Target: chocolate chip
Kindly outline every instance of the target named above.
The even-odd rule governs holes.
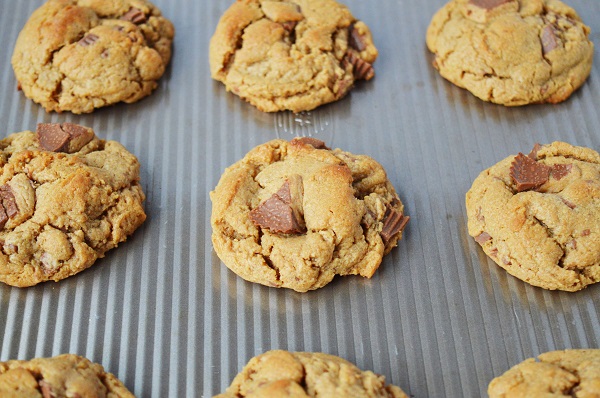
[[[556,164],[552,166],[551,172],[551,176],[557,180],[560,180],[570,173],[572,169],[572,164]]]
[[[392,238],[394,236],[404,230],[410,218],[409,216],[405,216],[394,209],[388,206],[384,219],[384,224],[382,230],[380,234],[385,245],[387,245]]]
[[[476,211],[476,218],[481,222],[485,222],[485,217],[482,213],[482,209],[483,208],[479,207],[478,208]]]
[[[352,51],[348,51],[345,58],[353,67],[353,74],[356,80],[369,80],[374,77],[374,69],[371,64],[363,60],[363,59],[356,55]]]
[[[542,147],[543,146],[538,143],[535,143],[533,148],[531,152],[528,155],[530,158],[537,161],[538,160],[538,156],[537,155],[539,151]]]
[[[299,234],[305,232],[304,221],[297,210],[301,198],[295,198],[296,195],[292,194],[289,180],[286,180],[282,187],[272,196],[250,212],[250,219],[256,226],[267,229],[274,233],[293,234]]]
[[[589,236],[591,233],[590,229],[586,229],[582,231],[582,236]]]
[[[20,82],[17,82],[17,89],[18,91],[22,91],[22,86]]]
[[[490,250],[490,256],[497,257],[498,253],[498,249],[496,248],[492,248],[494,249]]]
[[[572,209],[575,209],[576,207],[576,205],[575,204],[571,202],[566,199],[562,198],[560,198],[563,203],[567,206]]]
[[[13,218],[18,215],[19,211],[14,194],[9,184],[4,185],[0,186],[0,229],[4,227],[10,218]]]
[[[559,47],[560,41],[555,27],[551,25],[546,25],[543,29],[541,33],[541,37],[542,49],[544,55]]]
[[[99,38],[97,35],[93,34],[89,34],[85,36],[80,40],[79,40],[78,44],[84,47],[86,47],[95,43]]]
[[[55,123],[40,123],[37,127],[37,134],[41,147],[48,151],[55,152],[64,152],[73,153],[78,151],[93,139],[94,135],[92,130],[83,126],[71,123],[65,123],[61,124]]]
[[[364,51],[366,48],[366,44],[363,38],[363,37],[355,27],[353,23],[348,30],[350,30],[348,40],[349,45],[353,48],[360,52]]]
[[[298,22],[296,21],[288,21],[280,23],[287,32],[292,32],[295,28]]]
[[[544,184],[549,180],[550,172],[550,167],[538,162],[523,154],[519,153],[515,158],[510,168],[510,175],[516,185],[517,192],[521,192],[537,188]]]
[[[574,238],[573,240],[568,243],[568,244],[572,250],[576,250],[577,248],[577,242]]]
[[[483,232],[476,237],[475,236],[475,241],[480,244],[482,244],[486,242],[491,240],[492,238],[487,232]]]
[[[4,208],[1,205],[0,208],[0,229],[4,227],[8,221],[9,219]]]
[[[315,138],[309,137],[302,137],[300,138],[296,138],[291,142],[299,142],[303,144],[307,144],[312,146],[316,149],[325,149],[329,150],[331,148],[328,148],[324,142]]]
[[[469,3],[483,9],[490,10],[497,7],[510,2],[514,0],[470,0]]]
[[[9,218],[13,218],[18,214],[19,210],[16,202],[15,197],[11,188],[10,185],[6,184],[0,187],[0,198],[4,209]]]
[[[38,384],[40,388],[43,398],[56,398],[56,396],[54,393],[50,384],[44,380],[40,380]]]
[[[141,10],[134,7],[132,7],[128,12],[121,17],[122,20],[126,20],[131,22],[135,24],[140,24],[144,23],[148,20],[147,19],[145,15]]]

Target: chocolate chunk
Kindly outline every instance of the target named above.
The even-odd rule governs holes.
[[[41,147],[48,151],[55,152],[64,152],[73,153],[78,151],[93,139],[94,134],[91,129],[78,125],[70,123],[65,123],[61,124],[55,123],[40,123],[37,127],[37,134]]]
[[[516,185],[517,192],[521,192],[537,188],[544,184],[549,180],[550,172],[550,167],[538,162],[523,154],[519,153],[515,158],[510,168],[510,175]]]
[[[68,144],[70,137],[70,135],[61,128],[60,124],[54,123],[41,123],[37,125],[37,133],[40,144],[44,149],[53,152],[64,152]]]
[[[591,233],[590,229],[586,229],[582,231],[582,236],[589,236]]]
[[[410,218],[409,216],[405,216],[394,209],[388,206],[384,219],[384,224],[382,230],[380,234],[385,245],[387,245],[392,238],[394,236],[404,230]]]
[[[305,232],[304,222],[298,208],[301,204],[301,196],[291,190],[298,190],[291,187],[290,181],[286,180],[282,187],[272,196],[250,212],[250,219],[255,225],[269,230],[274,233],[293,234],[299,234]]]
[[[43,398],[55,398],[56,396],[53,391],[52,387],[49,383],[44,380],[39,380],[39,385]]]
[[[563,203],[567,206],[572,209],[575,209],[576,207],[576,205],[575,204],[571,202],[566,199],[562,198],[560,198]]]
[[[298,22],[296,21],[288,21],[280,23],[287,32],[292,32],[295,28]]]
[[[560,180],[570,173],[572,169],[572,164],[556,164],[552,166],[551,172],[551,176],[557,180]]]
[[[363,60],[363,59],[356,55],[352,51],[348,51],[345,58],[353,67],[353,74],[356,80],[369,80],[374,77],[374,69],[371,64]]]
[[[313,146],[316,149],[325,149],[329,150],[331,148],[328,148],[324,142],[315,138],[309,137],[303,137],[299,138],[296,138],[292,141],[297,142],[299,142]]]
[[[560,41],[555,27],[551,25],[547,25],[542,29],[541,36],[542,50],[544,55],[559,47]]]
[[[483,232],[476,237],[475,236],[475,241],[480,244],[482,244],[491,240],[492,238],[487,232]]]
[[[0,198],[2,206],[6,213],[9,218],[13,218],[18,214],[19,210],[12,190],[10,185],[6,184],[0,187]]]
[[[490,10],[497,7],[510,2],[514,0],[470,0],[469,3],[483,9]]]
[[[366,45],[362,36],[355,27],[353,23],[350,27],[349,32],[348,42],[350,46],[360,52],[364,51],[366,49]]]
[[[537,155],[539,151],[542,147],[543,146],[538,143],[535,143],[533,148],[531,152],[528,155],[530,158],[537,161],[538,160],[538,156]]]
[[[476,212],[476,218],[481,222],[485,222],[485,217],[482,213],[482,208],[480,207],[479,206]]]
[[[6,213],[5,209],[1,206],[0,207],[0,229],[4,228],[9,219],[7,214]]]
[[[144,23],[148,20],[147,19],[145,15],[141,10],[134,7],[132,7],[128,12],[121,17],[122,20],[126,20],[131,22],[135,24],[140,24]]]
[[[60,125],[64,132],[69,133],[70,139],[68,145],[67,152],[71,153],[78,152],[82,148],[94,138],[94,134],[92,129],[79,125],[71,123],[64,123]]]
[[[79,40],[78,44],[84,47],[86,47],[95,43],[99,38],[97,35],[93,34],[89,34],[85,36],[80,40]]]

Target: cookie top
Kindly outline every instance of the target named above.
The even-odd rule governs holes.
[[[12,360],[5,362],[0,362],[0,395],[4,398],[81,398],[85,397],[108,398],[134,398],[134,395],[113,374],[105,372],[102,366],[77,355],[65,354],[50,358],[38,358],[27,361],[17,360]]]
[[[59,281],[89,267],[108,250],[114,248],[143,223],[146,217],[142,205],[145,197],[139,184],[139,164],[136,158],[117,142],[97,139],[92,129],[68,123],[60,124],[39,124],[36,133],[28,131],[13,134],[0,141],[0,281],[14,286],[25,287],[49,280]]]
[[[443,77],[460,87],[465,88],[482,100],[510,106],[523,105],[533,103],[558,103],[568,98],[574,90],[581,86],[590,73],[593,59],[593,45],[588,38],[590,30],[580,19],[574,10],[558,0],[452,0],[435,14],[427,31],[427,45],[435,55],[434,65]]]
[[[537,361],[531,358],[515,366],[502,375],[491,381],[488,388],[489,398],[513,398],[562,397],[597,397],[600,390],[600,349],[582,349],[547,352],[539,356]]]
[[[171,56],[171,44],[174,34],[173,24],[163,17],[158,9],[146,0],[49,0],[32,14],[18,37],[12,58],[12,64],[19,87],[27,97],[40,104],[48,111],[70,111],[74,113],[88,113],[97,108],[121,102],[133,103],[150,94],[157,86],[157,81],[163,74]]]
[[[592,149],[574,146],[561,142],[555,142],[549,145],[536,146],[529,155],[510,156],[479,175],[466,195],[466,202],[469,232],[495,262],[514,276],[536,286],[554,290],[576,291],[600,280],[600,155]]]
[[[227,89],[254,105],[261,111],[270,112],[289,110],[296,112],[310,110],[343,97],[352,87],[356,80],[370,80],[374,75],[372,64],[379,54],[373,43],[369,28],[362,22],[355,19],[347,8],[333,0],[237,0],[223,15],[210,42],[210,66],[212,77],[224,83]]]
[[[213,205],[211,223],[213,229],[212,240],[218,256],[234,272],[246,280],[274,287],[283,287],[302,292],[319,288],[327,284],[337,275],[359,275],[370,278],[378,268],[384,256],[396,245],[409,218],[403,215],[403,206],[382,167],[370,157],[326,148],[323,142],[309,137],[290,141],[274,140],[253,149],[240,161],[226,169],[214,191],[210,194]]]
[[[369,398],[373,397],[405,398],[409,397],[399,387],[385,384],[385,378],[370,371],[362,371],[353,364],[339,357],[322,353],[290,352],[278,350],[274,350],[253,358],[235,378],[226,392],[214,398],[267,397],[280,397],[299,398],[316,397],[327,398],[342,397]]]

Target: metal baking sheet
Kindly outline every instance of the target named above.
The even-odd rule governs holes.
[[[576,293],[543,291],[512,278],[488,259],[467,234],[464,195],[479,172],[507,156],[531,148],[535,142],[566,141],[600,150],[600,56],[597,50],[591,78],[564,104],[507,108],[483,102],[442,79],[433,68],[423,39],[431,16],[446,0],[344,0],[354,14],[370,26],[380,53],[373,82],[361,84],[344,100],[301,115],[262,113],[228,93],[208,76],[208,43],[219,18],[232,1],[216,0],[154,0],[177,28],[173,60],[156,93],[138,103],[105,108],[88,115],[48,114],[17,91],[9,60],[18,32],[41,0],[14,1],[0,0],[0,38],[0,120],[5,134],[34,128],[38,122],[73,122],[91,126],[102,138],[119,140],[140,159],[148,220],[129,240],[85,272],[58,283],[49,282],[26,290],[0,285],[0,360],[55,355],[68,352],[84,355],[114,373],[139,397],[207,397],[222,392],[250,357],[271,349],[320,351],[342,356],[364,369],[374,370],[415,397],[483,397],[490,380],[521,360],[553,349],[600,347],[600,284]],[[255,146],[276,137],[291,138],[296,135],[311,135],[351,152],[369,154],[383,164],[412,218],[402,242],[384,261],[372,280],[355,277],[338,278],[324,289],[304,294],[246,283],[222,265],[212,249],[208,192],[215,186],[223,170]],[[600,44],[600,1],[569,0],[592,30],[592,40]]]

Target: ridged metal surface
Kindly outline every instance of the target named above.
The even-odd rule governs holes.
[[[222,392],[250,357],[274,348],[326,352],[344,357],[365,369],[374,370],[415,397],[483,397],[490,380],[524,359],[554,349],[600,347],[600,285],[577,293],[547,292],[514,279],[489,260],[467,234],[464,195],[479,172],[511,154],[529,150],[535,142],[566,141],[600,150],[600,57],[597,50],[591,78],[566,104],[507,108],[485,103],[444,81],[431,66],[432,59],[424,44],[425,31],[433,13],[445,3],[441,0],[344,1],[356,15],[370,26],[381,55],[375,65],[377,76],[372,82],[361,84],[344,100],[302,115],[261,113],[227,92],[209,77],[207,54],[209,37],[230,1],[155,0],[177,29],[173,61],[154,95],[134,105],[117,105],[88,115],[48,114],[17,91],[10,64],[11,49],[24,22],[41,1],[0,1],[0,33],[4,44],[0,50],[0,114],[5,134],[35,127],[37,123],[70,121],[91,126],[103,138],[119,140],[140,159],[148,220],[129,240],[85,272],[61,282],[20,289],[0,285],[0,360],[55,355],[68,352],[84,355],[114,373],[139,397],[206,397]],[[212,251],[209,192],[216,184],[223,170],[253,147],[275,137],[290,138],[296,135],[313,135],[347,151],[371,155],[385,166],[412,219],[398,248],[394,249],[371,280],[354,277],[338,278],[324,289],[304,294],[249,284],[226,269]],[[600,44],[600,1],[570,0],[593,31],[592,40]]]

